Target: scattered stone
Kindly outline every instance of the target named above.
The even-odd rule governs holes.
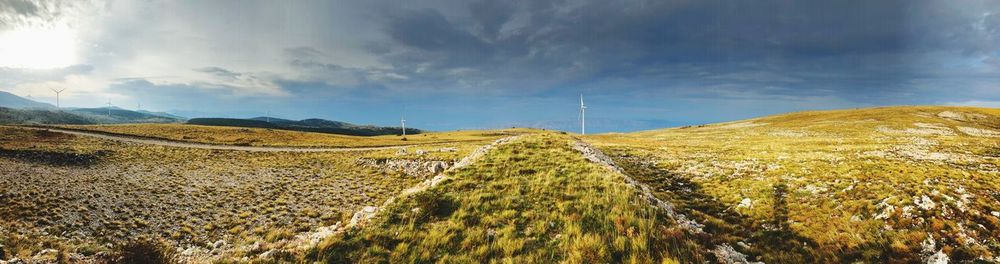
[[[890,198],[884,198],[880,203],[876,205],[876,208],[880,208],[880,213],[873,218],[878,220],[882,219],[888,219],[895,211],[896,207],[887,203],[888,199]]]
[[[446,170],[449,166],[448,162],[440,161],[404,160],[382,160],[376,159],[362,158],[357,160],[357,163],[364,166],[380,169],[384,171],[401,172],[406,175],[422,177],[436,175]]]
[[[752,209],[752,200],[748,198],[744,198],[737,206],[737,208],[745,208]]]
[[[814,185],[810,184],[804,187],[804,191],[808,192],[815,195],[828,190],[826,187],[821,187]]]
[[[429,152],[426,151],[421,149],[417,149],[419,150],[416,150],[415,154],[418,155],[424,155]]]
[[[429,162],[428,167],[429,165],[428,171],[432,174],[436,175],[442,173],[447,169],[448,165],[448,164],[442,161],[431,161],[433,162]]]
[[[966,121],[965,115],[961,113],[950,111],[944,111],[937,114],[938,117],[948,119],[959,121]]]
[[[226,242],[223,240],[219,240],[212,244],[214,249],[218,249],[222,247],[226,246]]]
[[[54,260],[58,257],[59,251],[54,249],[45,249],[40,251],[32,257],[33,262],[34,261],[45,260]]]
[[[929,264],[945,264],[949,263],[949,258],[942,250],[938,250],[936,253],[927,258],[926,263]]]
[[[984,137],[1000,137],[1000,132],[994,130],[960,126],[958,129],[961,132],[971,136]]]
[[[180,251],[180,255],[189,257],[198,255],[202,255],[207,253],[206,250],[196,246],[193,246]]]
[[[763,262],[752,262],[748,261],[746,255],[737,251],[731,246],[727,244],[717,246],[712,252],[720,263],[733,264],[743,264],[758,263],[763,264]]]
[[[919,199],[915,197],[914,200],[914,204],[919,208],[925,211],[931,210],[935,208],[936,205],[934,201],[930,199],[927,195],[922,195]]]
[[[258,257],[262,259],[270,259],[277,251],[277,249],[271,249],[267,251],[260,254]]]
[[[996,211],[991,211],[991,215],[993,215],[995,217],[1000,217],[1000,212]]]
[[[446,148],[441,148],[437,151],[442,152],[457,152],[457,148],[455,147],[444,147]]]
[[[921,252],[925,255],[929,255],[933,253],[935,251],[936,247],[936,242],[931,234],[928,234],[928,236],[925,240],[921,242]]]
[[[370,206],[366,206],[354,214],[348,225],[349,226],[354,226],[367,220],[374,216],[378,209],[378,207]]]

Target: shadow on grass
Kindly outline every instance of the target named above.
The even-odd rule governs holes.
[[[48,165],[59,166],[64,166],[87,167],[98,163],[103,157],[108,156],[111,152],[102,150],[92,153],[81,153],[63,152],[40,150],[28,150],[0,148],[0,157],[5,157],[25,162]]]
[[[794,232],[789,226],[787,203],[784,198],[788,191],[784,183],[774,184],[774,204],[772,218],[761,222],[733,211],[731,207],[718,201],[704,192],[699,185],[678,174],[658,168],[642,158],[625,155],[611,156],[631,177],[650,186],[658,198],[673,203],[677,212],[686,215],[704,225],[703,230],[708,234],[701,236],[689,236],[671,241],[669,247],[692,248],[692,244],[699,244],[702,248],[711,249],[723,244],[729,244],[742,253],[747,254],[749,260],[763,261],[767,263],[802,263],[835,262],[837,257],[819,252],[817,243]]]

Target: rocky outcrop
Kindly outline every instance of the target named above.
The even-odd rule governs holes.
[[[357,160],[357,164],[368,167],[375,168],[388,172],[401,172],[408,176],[423,177],[440,174],[450,167],[449,162],[430,160],[409,160],[401,159],[397,160],[385,159],[378,159],[362,158]]]
[[[751,262],[747,260],[747,256],[737,251],[731,246],[727,244],[723,244],[716,247],[712,252],[720,263],[733,264],[756,264],[758,263],[763,264],[763,262]]]

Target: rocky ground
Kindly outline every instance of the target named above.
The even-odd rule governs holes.
[[[94,260],[95,256],[125,242],[141,237],[166,239],[183,255],[211,255],[215,251],[257,256],[303,235],[323,232],[325,228],[349,221],[354,212],[368,206],[379,205],[397,193],[424,180],[423,168],[432,173],[447,167],[462,154],[454,148],[439,147],[446,150],[431,158],[449,160],[432,162],[433,167],[422,164],[414,170],[410,161],[382,158],[395,156],[393,150],[327,153],[265,153],[177,148],[131,144],[50,133],[4,128],[0,142],[0,236],[4,249],[2,259],[40,260],[60,256]],[[365,160],[381,160],[385,162],[362,166]]]

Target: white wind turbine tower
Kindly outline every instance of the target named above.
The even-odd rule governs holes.
[[[401,119],[400,119],[402,131],[402,135],[405,139],[406,133],[406,129],[405,125],[406,119],[405,121],[404,115],[401,114]]]
[[[51,88],[49,89],[56,93],[57,105],[57,109],[61,109],[60,106],[60,93],[66,90],[66,88],[58,89],[58,90],[54,88]]]
[[[109,117],[110,119],[112,106],[110,98],[108,98],[107,105],[107,117]]]
[[[585,106],[582,94],[580,96],[580,112],[581,130],[581,134],[585,136],[585,112],[586,106]]]

